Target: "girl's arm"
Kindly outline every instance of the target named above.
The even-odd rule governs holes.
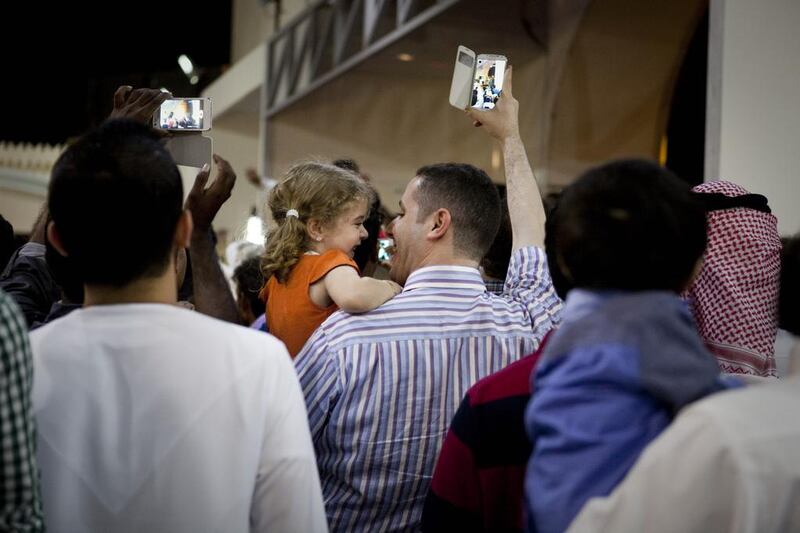
[[[358,273],[354,268],[343,265],[332,270],[323,278],[322,283],[329,297],[342,310],[349,313],[362,313],[376,308],[402,291],[402,287],[390,280],[379,280],[368,277],[360,277]]]

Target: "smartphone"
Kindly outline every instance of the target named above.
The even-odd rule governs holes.
[[[476,56],[475,52],[461,44],[458,48],[454,69],[449,100],[450,104],[459,109],[466,109],[470,106],[481,109],[492,109],[496,102],[502,90],[507,60],[505,56],[493,54],[482,54]]]
[[[500,94],[502,89],[507,60],[506,56],[490,54],[481,54],[477,58],[472,83],[472,89],[470,97],[470,106],[474,108],[483,109],[493,109]]]
[[[392,257],[392,253],[394,248],[394,243],[393,239],[389,238],[379,238],[378,241],[378,262],[390,262]]]
[[[172,98],[164,101],[153,117],[153,126],[160,129],[176,131],[206,131],[211,129],[212,123],[211,98]]]

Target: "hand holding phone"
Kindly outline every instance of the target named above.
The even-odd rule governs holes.
[[[171,98],[164,101],[153,116],[153,127],[171,131],[206,131],[211,129],[212,122],[211,105],[211,98]]]
[[[472,120],[474,126],[481,127],[492,137],[502,142],[511,137],[519,137],[519,131],[518,114],[519,104],[513,95],[512,85],[513,72],[510,66],[506,71],[502,98],[498,102],[497,108],[491,111],[469,107],[466,112]]]
[[[502,90],[507,60],[505,56],[493,54],[482,54],[476,57],[474,52],[465,46],[459,46],[456,59],[449,100],[452,105],[460,109],[471,107],[478,109],[493,109]]]
[[[148,124],[154,114],[162,103],[167,99],[171,97],[171,95],[156,89],[136,88],[126,85],[118,87],[113,97],[113,108],[109,119],[122,118],[130,119],[144,124]]]

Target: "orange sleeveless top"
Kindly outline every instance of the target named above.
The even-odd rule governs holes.
[[[279,283],[274,275],[268,280],[262,292],[265,301],[268,332],[280,339],[286,346],[292,358],[296,357],[308,339],[322,322],[339,308],[335,303],[325,308],[320,307],[313,303],[309,296],[309,287],[326,276],[334,268],[345,265],[358,269],[357,265],[350,257],[340,250],[329,250],[320,255],[303,255],[291,270],[286,283]]]

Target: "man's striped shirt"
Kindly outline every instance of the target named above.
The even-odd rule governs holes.
[[[545,334],[559,322],[561,303],[554,290],[543,250],[533,247],[516,250],[510,264],[503,297],[488,293],[477,269],[467,267],[436,266],[419,269],[410,275],[402,293],[377,309],[359,316],[337,312],[319,327],[295,360],[309,413],[309,420],[320,472],[329,524],[332,531],[398,530],[418,527],[424,501],[442,441],[453,415],[469,386],[535,350]]]

